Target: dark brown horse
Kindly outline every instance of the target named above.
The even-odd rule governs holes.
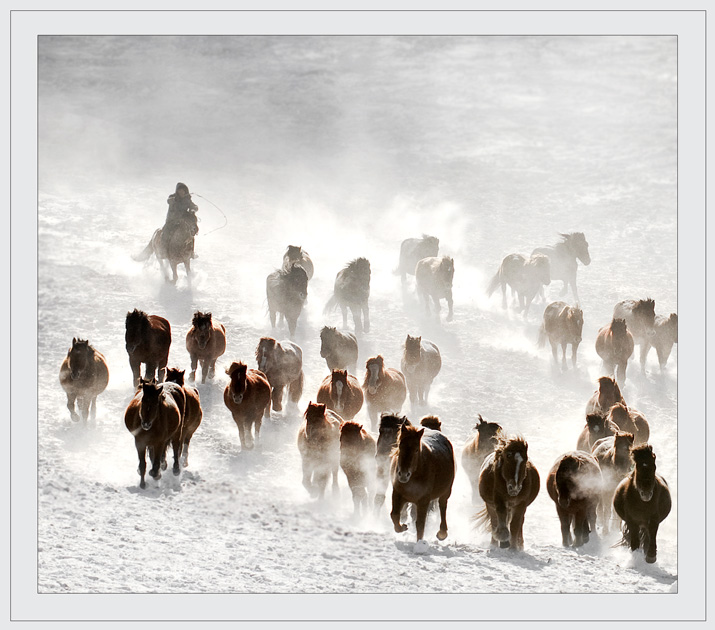
[[[585,452],[590,453],[594,444],[601,439],[615,434],[618,430],[618,426],[610,420],[607,420],[605,416],[601,414],[588,414],[586,417],[586,424],[577,441],[577,449]]]
[[[615,379],[610,376],[602,376],[597,379],[598,387],[586,405],[586,415],[594,413],[605,416],[611,407],[618,402],[626,404],[619,387]]]
[[[665,368],[674,344],[678,342],[678,317],[676,313],[672,313],[667,317],[656,315],[655,319],[654,328],[655,333],[649,341],[645,341],[641,347],[641,359],[643,365],[645,360],[643,359],[644,347],[646,357],[651,346],[655,347],[660,368],[662,372]]]
[[[278,270],[268,275],[266,282],[267,299],[272,329],[276,327],[276,315],[280,313],[287,321],[290,336],[293,337],[297,325],[297,321],[301,313],[308,294],[308,277],[304,268],[294,263],[288,270]]]
[[[279,342],[269,337],[262,337],[259,341],[256,351],[256,357],[258,368],[267,378],[272,388],[271,398],[274,411],[282,411],[282,403],[285,387],[289,389],[289,401],[297,405],[303,392],[304,374],[302,367],[302,348],[290,341],[286,340]],[[266,418],[270,415],[271,404],[266,407]]]
[[[401,426],[406,423],[409,424],[409,420],[404,416],[400,416],[385,413],[381,415],[379,426],[379,433],[376,448],[375,461],[376,459],[376,491],[374,503],[374,508],[376,513],[379,511],[384,503],[388,484],[390,479],[390,459],[392,451],[397,442],[397,437]]]
[[[424,417],[420,421],[420,426],[428,428],[437,431],[442,431],[442,424],[438,417],[433,415],[429,415]]]
[[[422,298],[428,317],[430,313],[429,299],[432,298],[438,318],[441,307],[440,306],[440,299],[446,299],[448,310],[447,321],[453,321],[453,304],[452,291],[454,271],[454,259],[445,255],[440,258],[434,257],[424,258],[418,262],[415,268],[415,275],[417,291]]]
[[[623,403],[616,403],[608,410],[607,419],[617,425],[621,431],[625,431],[633,434],[636,445],[648,442],[650,435],[649,424],[644,415],[639,411],[629,407]]]
[[[495,451],[487,456],[481,470],[479,480],[479,493],[486,507],[477,514],[477,521],[491,526],[491,544],[505,548],[524,549],[523,526],[526,509],[534,501],[539,491],[540,478],[537,470],[528,457],[528,444],[522,437],[508,438],[501,438]]]
[[[405,503],[413,503],[416,507],[416,532],[418,541],[423,539],[426,518],[430,502],[437,498],[440,512],[440,527],[436,537],[443,541],[447,536],[448,530],[446,517],[447,503],[450,496],[455,475],[455,462],[452,444],[443,433],[425,428],[419,429],[408,424],[402,424],[399,431],[396,445],[391,456],[391,478],[393,487],[391,517],[396,533],[407,531],[407,525],[400,523],[401,512]]]
[[[549,258],[542,254],[534,254],[528,259],[520,254],[510,254],[504,258],[497,272],[490,282],[486,292],[490,297],[497,287],[501,287],[503,297],[502,302],[502,308],[507,308],[506,295],[506,286],[509,285],[517,297],[518,309],[522,311],[524,319],[526,319],[530,305],[543,286],[550,285],[550,267]]]
[[[388,412],[398,414],[406,398],[407,392],[405,377],[400,371],[394,368],[385,368],[384,359],[380,354],[367,360],[366,365],[366,372],[362,387],[372,430],[376,432],[380,413]]]
[[[439,238],[432,236],[424,235],[420,238],[410,238],[406,239],[401,243],[400,252],[399,263],[395,273],[401,275],[401,280],[404,285],[407,274],[414,275],[417,263],[423,258],[434,257],[438,256],[439,248]]]
[[[308,253],[299,246],[289,245],[283,257],[283,262],[282,269],[285,271],[289,271],[292,264],[296,264],[304,269],[309,281],[314,276],[314,268],[313,263]]]
[[[583,317],[583,312],[578,306],[572,307],[561,301],[557,301],[547,305],[543,315],[543,322],[540,330],[538,343],[539,347],[544,347],[547,339],[550,343],[554,362],[558,362],[557,353],[557,348],[560,344],[562,351],[562,368],[567,369],[566,351],[567,345],[571,345],[572,366],[576,369],[577,353],[578,347],[582,339]]]
[[[127,313],[125,325],[126,329],[125,338],[126,348],[133,377],[133,387],[137,387],[139,383],[141,362],[145,364],[145,380],[149,380],[155,376],[159,382],[164,380],[171,339],[171,328],[169,322],[163,317],[156,315],[149,315],[143,311],[135,309]]]
[[[429,391],[433,381],[441,369],[441,357],[438,347],[433,343],[426,340],[422,341],[422,337],[412,337],[407,334],[401,362],[401,370],[404,375],[412,404],[427,404]]]
[[[146,261],[154,254],[161,268],[166,280],[176,284],[178,277],[177,268],[179,264],[184,264],[188,282],[191,283],[191,267],[190,263],[194,248],[194,241],[195,235],[198,230],[196,215],[189,212],[190,216],[187,221],[178,221],[168,235],[163,234],[166,228],[160,228],[155,231],[147,247],[138,255],[131,257],[137,261]],[[168,266],[171,270],[172,276],[170,279]]]
[[[547,476],[546,484],[547,492],[555,504],[561,527],[562,545],[578,547],[588,542],[590,532],[595,533],[597,509],[602,489],[602,474],[598,463],[592,455],[583,451],[571,451],[558,458]]]
[[[342,418],[323,404],[315,404],[310,401],[304,415],[304,421],[298,433],[297,443],[302,461],[302,483],[311,495],[320,499],[324,497],[326,486],[332,474],[333,480],[333,494],[338,492],[338,473],[340,461],[340,427],[342,423]]]
[[[600,464],[603,480],[603,486],[598,511],[598,517],[605,535],[609,532],[613,501],[615,490],[620,481],[626,477],[630,471],[632,466],[630,451],[635,440],[631,433],[617,431],[614,435],[600,440],[592,446],[592,454]]]
[[[260,371],[249,369],[243,362],[233,362],[226,372],[231,378],[224,391],[224,403],[230,411],[238,429],[241,448],[248,450],[252,449],[259,439],[261,424],[264,413],[271,400],[271,387],[265,375]],[[255,438],[251,431],[252,426]]]
[[[321,345],[320,356],[325,359],[328,367],[331,371],[334,369],[346,369],[355,375],[358,356],[358,343],[355,335],[349,332],[343,333],[339,331],[334,327],[324,326],[321,330],[320,335]]]
[[[340,306],[343,319],[343,328],[347,328],[347,312],[349,308],[352,314],[356,333],[369,332],[370,328],[368,299],[370,294],[370,286],[371,270],[369,261],[365,258],[361,257],[350,262],[337,274],[334,285],[334,292],[324,309],[326,313]]]
[[[364,398],[362,390],[357,379],[345,370],[336,369],[322,381],[318,391],[316,401],[326,405],[328,409],[332,410],[339,414],[343,420],[352,420],[362,407]]]
[[[203,413],[198,390],[194,387],[185,384],[184,380],[185,370],[181,370],[174,368],[168,368],[166,375],[166,382],[172,382],[182,387],[185,395],[186,403],[181,432],[182,438],[181,464],[183,468],[188,467],[188,455],[190,442],[193,435],[201,423],[203,415]]]
[[[627,364],[634,351],[634,342],[633,337],[627,327],[625,320],[614,318],[609,325],[601,328],[598,332],[595,344],[597,354],[601,357],[604,369],[610,374],[614,374],[619,382],[625,383],[626,377]]]
[[[367,515],[368,509],[368,495],[372,490],[375,481],[376,465],[375,455],[376,449],[376,441],[360,424],[346,420],[340,427],[340,465],[347,478],[352,495],[355,516]]]
[[[630,545],[632,552],[641,547],[645,550],[645,559],[647,563],[655,563],[657,554],[656,537],[659,525],[667,516],[671,509],[671,496],[667,483],[661,476],[656,474],[656,457],[650,445],[641,445],[633,448],[631,454],[634,464],[633,470],[617,487],[613,501],[613,507],[623,522],[623,544]]]
[[[87,340],[73,338],[72,345],[62,363],[60,368],[59,377],[60,383],[67,396],[67,407],[70,412],[72,420],[77,421],[81,419],[86,423],[88,419],[94,420],[96,416],[96,397],[106,389],[109,378],[107,362],[103,355],[92,347]],[[75,410],[75,400],[79,411],[79,416]]]
[[[640,346],[640,356],[641,370],[645,371],[645,363],[648,351],[655,335],[655,301],[651,298],[636,300],[625,300],[618,303],[614,308],[613,317],[616,318],[624,319],[627,327],[633,338],[634,343]]]
[[[480,414],[475,428],[477,432],[466,444],[461,455],[462,466],[470,482],[472,490],[472,504],[478,503],[479,491],[479,478],[481,467],[486,457],[496,449],[499,437],[503,435],[503,429],[498,423],[485,421]]]
[[[201,362],[202,376],[202,383],[205,383],[207,377],[211,380],[215,374],[215,365],[218,357],[224,354],[226,347],[226,339],[225,328],[223,324],[213,319],[211,312],[205,313],[198,311],[193,315],[192,326],[186,336],[186,348],[190,355],[191,363],[191,371],[189,375],[189,381],[193,382],[195,380],[198,363]]]
[[[553,246],[540,247],[535,249],[532,254],[544,254],[550,259],[551,279],[563,281],[562,296],[566,294],[570,285],[575,301],[579,301],[576,282],[578,263],[579,259],[586,267],[591,261],[587,242],[582,232],[574,232],[572,233],[560,233],[562,241]]]
[[[157,480],[161,478],[161,469],[166,469],[166,452],[169,442],[172,446],[174,455],[173,473],[177,476],[180,472],[180,456],[182,448],[182,426],[186,399],[183,389],[175,383],[157,383],[155,379],[147,381],[140,379],[139,388],[125,411],[125,425],[134,437],[139,460],[140,487],[145,489],[146,457],[147,449],[152,465],[150,475]]]

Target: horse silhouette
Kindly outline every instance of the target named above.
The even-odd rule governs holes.
[[[231,413],[238,430],[241,448],[248,450],[253,449],[255,444],[259,440],[262,418],[271,400],[271,387],[265,375],[258,370],[248,369],[243,362],[233,362],[226,371],[231,379],[224,389],[224,403]]]
[[[561,295],[565,295],[570,285],[575,301],[579,302],[576,279],[579,259],[584,266],[590,265],[591,260],[589,252],[589,246],[582,232],[573,232],[571,233],[560,233],[562,241],[552,246],[539,247],[533,250],[532,254],[540,254],[548,256],[550,263],[550,274],[552,280],[561,280],[563,284]]]
[[[188,454],[190,442],[193,435],[201,423],[203,417],[203,413],[198,390],[194,387],[185,384],[184,380],[185,370],[179,370],[175,368],[167,368],[166,377],[166,382],[172,382],[182,387],[185,395],[186,402],[181,431],[182,448],[181,455],[181,466],[184,468],[188,467]]]
[[[67,396],[67,407],[73,420],[78,422],[80,418],[85,422],[96,419],[96,398],[106,389],[109,378],[109,373],[106,360],[103,355],[91,346],[87,340],[73,338],[72,345],[62,363],[60,368],[59,377],[60,383]],[[79,411],[79,416],[75,410],[75,401]]]
[[[441,370],[441,356],[438,348],[435,344],[420,337],[412,337],[407,334],[401,361],[401,371],[405,377],[407,387],[409,392],[411,404],[427,404],[430,387],[434,379]]]
[[[428,317],[430,313],[429,302],[432,297],[438,318],[441,309],[440,304],[440,299],[445,299],[448,307],[447,321],[453,321],[453,305],[452,290],[454,271],[454,262],[452,258],[447,256],[442,256],[441,258],[435,257],[424,258],[418,262],[415,268],[415,276],[417,291],[422,298]]]
[[[627,363],[634,351],[634,340],[624,319],[614,318],[609,325],[602,328],[598,331],[595,344],[597,354],[602,358],[604,370],[611,374],[615,374],[618,382],[625,383],[626,377]]]
[[[256,358],[259,371],[265,375],[271,387],[271,399],[273,410],[282,411],[282,402],[285,388],[288,388],[290,401],[297,406],[303,391],[304,375],[302,364],[302,349],[293,342],[286,340],[280,342],[270,337],[261,337],[256,349]],[[270,415],[271,403],[265,408],[266,418]]]
[[[368,416],[371,422],[371,427],[374,432],[377,428],[379,415],[384,412],[399,413],[407,395],[407,389],[404,375],[398,370],[394,368],[385,368],[384,359],[380,354],[367,360],[365,377],[362,385]]]
[[[349,262],[336,276],[333,294],[327,303],[324,310],[325,313],[340,307],[343,319],[343,328],[347,328],[347,314],[348,308],[352,314],[356,333],[369,332],[370,328],[368,299],[370,294],[370,286],[371,270],[369,261],[365,257],[360,257]]]
[[[367,515],[368,509],[368,497],[374,486],[376,470],[376,441],[360,424],[350,421],[345,421],[340,427],[340,466],[347,478],[352,495],[355,515]]]
[[[215,374],[215,365],[218,358],[225,353],[226,345],[226,336],[224,324],[212,319],[212,313],[197,311],[193,315],[192,325],[186,336],[186,348],[189,353],[191,362],[191,371],[189,375],[189,381],[195,381],[197,366],[201,363],[202,377],[202,383],[206,383],[206,378],[213,379]]]
[[[439,248],[439,239],[436,237],[423,234],[421,238],[408,238],[401,243],[398,267],[394,273],[401,275],[401,281],[403,285],[406,281],[406,274],[415,275],[415,269],[418,262],[424,258],[433,257],[438,256]]]
[[[133,377],[133,385],[136,389],[139,383],[141,362],[145,364],[145,380],[149,380],[155,376],[159,382],[164,380],[171,339],[171,328],[169,322],[163,317],[156,315],[149,315],[143,311],[135,309],[127,314],[125,324],[125,344]]]
[[[332,474],[333,480],[333,494],[338,493],[338,472],[340,461],[340,427],[342,423],[342,418],[323,404],[315,404],[310,401],[304,415],[304,421],[298,433],[297,443],[302,462],[302,483],[311,496],[320,499],[324,497],[326,486]]]
[[[571,351],[572,367],[576,368],[577,355],[578,347],[582,339],[583,317],[583,312],[578,306],[572,307],[561,301],[557,301],[547,305],[543,315],[543,321],[540,330],[538,343],[539,347],[544,347],[547,339],[550,343],[554,362],[557,363],[557,348],[560,344],[562,351],[562,368],[566,369],[567,365],[566,354],[567,345],[571,344]]]
[[[352,333],[348,332],[344,333],[333,327],[324,326],[321,330],[320,335],[321,345],[320,356],[325,359],[329,370],[338,369],[346,369],[354,374],[356,373],[356,369],[358,356],[358,344],[356,336]]]
[[[279,313],[287,322],[291,339],[295,333],[297,322],[308,295],[308,277],[304,268],[296,264],[292,264],[288,270],[277,270],[267,276],[266,283],[266,289],[269,314],[272,329],[276,329],[276,317]]]
[[[501,287],[502,295],[502,308],[507,308],[506,295],[506,286],[509,285],[517,298],[518,310],[522,311],[525,320],[527,317],[529,308],[533,300],[542,287],[550,284],[550,265],[548,256],[536,253],[528,259],[520,254],[510,254],[504,258],[498,270],[491,280],[486,292],[490,297],[497,287]]]

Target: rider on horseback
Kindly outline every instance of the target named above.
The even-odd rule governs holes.
[[[164,226],[162,229],[162,245],[167,246],[176,228],[182,224],[188,225],[193,236],[199,232],[196,214],[198,207],[193,202],[187,186],[183,183],[179,182],[176,186],[175,193],[170,195],[167,200],[169,206]],[[191,258],[197,257],[193,252],[193,241],[192,244]]]

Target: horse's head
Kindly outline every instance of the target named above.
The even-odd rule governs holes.
[[[326,422],[326,404],[315,404],[310,401],[304,415],[306,421],[306,425],[305,429],[306,433],[306,438],[310,440],[317,438],[319,435]]]
[[[615,340],[622,339],[626,336],[627,331],[627,327],[625,319],[613,318],[610,326],[610,330],[612,335]]]
[[[630,452],[634,443],[634,435],[631,433],[617,431],[614,437],[614,443],[615,461],[620,463],[621,462],[626,464],[630,463]]]
[[[293,262],[302,260],[302,254],[303,254],[301,246],[288,245],[284,257],[289,262]]]
[[[368,359],[366,363],[366,375],[364,384],[368,393],[372,395],[376,394],[380,384],[380,380],[384,370],[384,358],[379,354],[378,356]]]
[[[582,339],[583,319],[583,310],[578,306],[574,307],[570,307],[567,316],[567,322],[568,322],[570,331],[573,337],[574,343],[580,343]]]
[[[356,275],[362,279],[365,283],[369,285],[370,278],[371,274],[371,270],[369,261],[365,257],[360,257],[350,263],[350,265],[353,269]]]
[[[292,289],[297,295],[301,301],[305,301],[307,299],[308,289],[308,278],[307,273],[303,267],[295,263],[292,263],[286,275],[289,284]]]
[[[425,428],[418,429],[410,424],[403,424],[399,430],[394,454],[395,470],[398,482],[403,483],[407,483],[418,466],[419,460],[420,442]]]
[[[168,382],[173,382],[183,387],[185,381],[184,380],[185,370],[180,370],[177,368],[167,368],[166,373],[165,380]]]
[[[498,423],[485,421],[479,414],[477,426],[475,427],[478,433],[479,451],[487,451],[491,452],[497,448],[499,435],[502,435],[502,428]]]
[[[410,372],[414,370],[417,363],[419,363],[421,356],[421,337],[412,337],[408,334],[407,336],[404,349],[404,359],[406,366],[406,371]]]
[[[609,408],[607,418],[619,427],[623,427],[630,423],[630,414],[627,406],[621,402],[617,402]]]
[[[72,346],[69,350],[67,356],[71,380],[79,379],[90,364],[90,358],[92,354],[92,350],[88,340],[84,340],[73,338],[72,342]]]
[[[335,327],[324,326],[321,330],[320,335],[321,343],[320,356],[324,359],[333,348],[338,333]]]
[[[274,338],[268,337],[261,337],[257,346],[255,354],[259,370],[264,372],[272,366],[274,353],[278,342]]]
[[[666,330],[669,338],[675,343],[679,342],[678,341],[678,315],[675,313],[671,313],[668,318],[665,318],[661,324],[662,329]]]
[[[532,255],[528,264],[533,268],[535,278],[541,285],[549,285],[551,281],[550,270],[550,260],[548,256],[544,254],[537,253]]]
[[[212,325],[212,316],[211,312],[205,313],[198,311],[193,316],[192,324],[195,332],[195,338],[200,349],[205,349],[210,339],[213,326]]]
[[[586,417],[586,423],[591,440],[594,441],[606,436],[606,427],[608,426],[603,415],[599,414],[588,414]]]
[[[345,399],[348,388],[348,374],[347,370],[333,369],[331,375],[331,397],[335,406],[335,410],[339,413],[342,411],[345,403]]]
[[[614,401],[620,401],[622,397],[621,394],[620,389],[614,377],[608,376],[603,376],[598,378],[598,402],[601,408],[605,410],[609,409],[613,402]]]
[[[496,466],[500,473],[506,485],[507,493],[512,497],[518,496],[522,490],[523,484],[526,477],[526,466],[528,458],[528,444],[522,437],[507,439],[501,439],[495,453],[495,458]]]
[[[589,265],[591,261],[588,242],[586,241],[584,233],[580,232],[575,232],[573,233],[565,234],[561,233],[560,235],[566,244],[569,251],[585,265]]]
[[[344,421],[340,428],[340,444],[341,448],[353,445],[360,442],[363,428],[361,424],[351,421]]]
[[[555,473],[555,482],[558,505],[564,509],[568,509],[572,501],[584,498],[584,492],[601,490],[594,484],[599,483],[594,480],[593,485],[595,486],[590,488],[585,485],[588,479],[587,475],[590,470],[586,467],[584,459],[568,454],[562,457]]]
[[[246,391],[247,377],[247,365],[241,362],[233,362],[226,371],[230,378],[229,390],[229,394],[232,400],[236,404],[241,404]]]
[[[433,236],[422,234],[422,241],[426,251],[429,248],[430,251],[435,251],[432,255],[436,256],[438,252],[439,248],[439,238]]]
[[[654,328],[655,320],[655,300],[651,298],[637,300],[632,310],[633,315],[639,322],[647,331],[647,335],[651,336],[655,334]]]
[[[431,415],[430,416],[426,416],[421,419],[420,425],[427,428],[438,431],[441,431],[441,422],[437,416]]]
[[[400,427],[404,424],[410,424],[408,419],[404,416],[398,416],[388,413],[382,413],[379,425],[379,433],[377,443],[377,455],[388,455],[395,444]]]
[[[125,338],[126,349],[129,354],[133,353],[138,345],[143,341],[143,338],[149,323],[148,316],[144,311],[135,310],[127,313],[125,324],[126,329]]]
[[[140,405],[139,416],[142,429],[146,431],[150,430],[158,416],[160,407],[165,395],[161,384],[157,382],[153,377],[151,380],[140,379],[140,388],[142,392],[141,407]]]
[[[656,457],[652,450],[652,446],[648,444],[641,444],[631,449],[631,456],[634,463],[634,479],[636,488],[642,501],[647,502],[651,500],[654,492],[655,487]]]

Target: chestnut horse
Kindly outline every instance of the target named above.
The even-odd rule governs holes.
[[[641,445],[633,448],[630,453],[634,464],[632,472],[620,482],[616,489],[613,501],[613,507],[623,522],[623,544],[630,545],[632,552],[643,546],[646,563],[655,563],[657,554],[656,537],[659,525],[667,516],[671,509],[671,496],[667,483],[661,476],[656,474],[656,457],[650,445]]]
[[[422,234],[422,238],[410,238],[406,239],[401,243],[400,252],[399,263],[395,273],[401,275],[401,281],[403,285],[406,281],[406,274],[414,275],[417,263],[424,258],[433,257],[438,256],[439,248],[439,238]]]
[[[321,345],[320,356],[325,359],[329,370],[338,369],[346,369],[355,375],[358,356],[358,344],[356,336],[352,333],[347,332],[343,333],[339,331],[334,327],[324,326],[321,330],[320,335]]]
[[[627,327],[625,320],[614,318],[609,325],[601,328],[598,332],[595,344],[596,352],[602,359],[604,369],[610,374],[614,374],[614,368],[617,380],[625,384],[627,364],[634,350],[634,342],[633,337]]]
[[[633,338],[634,343],[640,346],[640,356],[641,370],[644,371],[647,354],[654,336],[655,336],[655,301],[651,298],[636,300],[625,300],[620,302],[615,305],[613,315],[614,318],[624,319],[627,327]]]
[[[623,403],[616,403],[608,411],[607,419],[617,425],[621,431],[625,431],[633,434],[636,445],[648,442],[650,434],[649,424],[643,414],[637,410],[629,407]]]
[[[140,364],[145,363],[145,380],[149,380],[155,376],[159,382],[164,380],[171,339],[171,328],[169,322],[164,318],[157,315],[149,315],[143,311],[135,309],[127,313],[125,322],[126,330],[125,336],[126,348],[133,377],[133,387],[138,387],[140,376]]]
[[[290,402],[297,405],[303,392],[304,374],[302,367],[302,349],[292,342],[286,340],[279,342],[270,337],[261,337],[256,349],[256,357],[258,368],[266,377],[272,388],[271,398],[273,410],[282,411],[282,402],[285,388],[288,387]],[[265,409],[266,417],[270,416],[271,405],[269,404]]]
[[[625,478],[630,471],[632,462],[631,463],[630,451],[635,440],[631,433],[617,431],[614,435],[600,440],[593,445],[592,454],[600,464],[603,480],[601,498],[598,509],[598,515],[604,534],[609,533],[613,501],[615,490],[620,481]]]
[[[586,417],[586,424],[577,441],[577,449],[585,452],[590,453],[594,444],[601,439],[615,434],[618,430],[618,425],[611,421],[606,419],[603,414],[588,414]]]
[[[375,481],[376,465],[375,455],[376,451],[376,441],[360,424],[346,420],[340,427],[340,466],[347,478],[352,495],[355,516],[367,515],[368,509],[368,495],[372,490]]]
[[[472,490],[472,504],[477,504],[479,495],[479,476],[482,465],[487,456],[495,450],[498,444],[498,438],[503,435],[503,429],[497,422],[486,422],[480,414],[475,428],[477,432],[473,438],[468,441],[463,449],[461,456],[462,466],[470,482]]]
[[[379,433],[376,448],[375,461],[376,459],[376,492],[374,502],[374,509],[376,513],[379,511],[384,503],[388,484],[390,477],[390,459],[392,450],[396,444],[400,427],[404,424],[410,424],[408,419],[404,416],[399,416],[386,413],[382,413],[379,424]]]
[[[339,414],[343,420],[352,420],[362,407],[364,398],[362,390],[357,379],[345,370],[334,369],[322,382],[317,393],[316,402],[325,404],[327,408]]]
[[[549,258],[542,254],[533,254],[530,259],[520,254],[510,254],[504,258],[497,272],[492,279],[487,289],[487,293],[490,297],[497,287],[501,287],[503,297],[502,302],[502,308],[507,308],[506,295],[506,284],[512,288],[512,295],[516,293],[518,304],[518,309],[522,311],[524,319],[526,319],[530,305],[542,286],[550,285],[550,267]]]
[[[610,376],[602,376],[597,379],[598,388],[589,400],[586,406],[586,415],[594,413],[605,416],[611,407],[618,402],[626,404],[616,380]]]
[[[570,285],[575,301],[579,302],[576,280],[579,259],[584,266],[590,265],[591,260],[588,248],[589,246],[583,232],[573,232],[571,233],[560,233],[562,241],[552,246],[536,248],[531,254],[542,254],[548,256],[550,261],[551,279],[563,281],[562,296],[566,294]]]
[[[334,292],[325,307],[324,312],[328,312],[338,307],[342,308],[343,328],[347,328],[347,312],[349,308],[352,314],[356,333],[369,332],[370,327],[368,299],[370,294],[370,286],[371,270],[369,261],[363,256],[350,262],[337,274],[334,285]]]
[[[441,357],[438,347],[433,343],[427,340],[423,341],[421,337],[412,337],[407,334],[401,361],[401,369],[406,381],[411,403],[427,404],[431,384],[441,369]]]
[[[205,383],[207,377],[210,379],[214,378],[216,361],[218,357],[224,354],[226,347],[226,337],[224,325],[217,321],[213,320],[211,312],[203,313],[198,311],[193,315],[192,326],[186,336],[186,348],[190,355],[191,363],[191,371],[189,375],[189,382],[195,381],[197,366],[200,361],[202,372],[202,383]]]
[[[73,338],[72,345],[62,363],[60,368],[59,377],[60,383],[67,396],[67,405],[73,421],[77,421],[81,419],[86,423],[88,419],[94,420],[96,416],[96,397],[106,389],[109,378],[107,362],[103,355],[92,347],[87,340]],[[75,400],[77,405],[80,415],[75,412]]]
[[[678,342],[678,317],[676,313],[672,313],[667,317],[656,315],[655,319],[654,328],[655,333],[649,341],[644,342],[646,348],[645,352],[646,356],[651,346],[655,347],[660,368],[662,372],[665,368],[674,344]],[[643,351],[644,345],[641,345],[641,358],[643,355]],[[645,360],[642,358],[642,364]]]
[[[440,258],[436,257],[424,258],[418,262],[415,268],[415,275],[417,291],[421,296],[425,306],[427,316],[431,315],[429,301],[431,296],[434,303],[437,316],[439,319],[440,305],[440,299],[445,299],[448,309],[447,321],[453,321],[453,305],[452,290],[454,271],[454,259],[445,255]]]
[[[479,484],[479,493],[486,507],[477,514],[477,522],[490,525],[491,532],[491,544],[505,548],[524,549],[523,526],[526,509],[534,500],[538,494],[540,481],[539,473],[528,457],[528,444],[522,437],[500,438],[497,448],[487,456],[480,471]]]
[[[181,464],[183,468],[188,467],[188,454],[190,441],[193,435],[201,423],[203,414],[198,390],[194,387],[185,384],[184,380],[185,370],[179,370],[175,368],[167,368],[166,378],[166,382],[172,382],[182,387],[186,398],[186,403],[181,432],[182,436],[182,441]]]
[[[416,507],[416,532],[418,541],[423,539],[426,518],[430,502],[437,498],[440,512],[440,527],[436,538],[443,540],[448,536],[446,515],[447,503],[450,496],[455,475],[455,462],[452,444],[443,433],[425,428],[418,429],[409,424],[403,423],[399,431],[396,445],[391,456],[392,503],[391,516],[395,531],[399,533],[407,530],[407,525],[399,522],[404,503],[413,503]]]
[[[258,443],[263,415],[271,399],[271,386],[263,373],[257,370],[249,369],[243,362],[233,362],[226,372],[231,378],[224,391],[224,403],[230,411],[238,429],[241,448],[249,450],[254,448],[254,442]],[[252,435],[251,428],[252,426],[255,437]]]
[[[583,317],[583,312],[578,306],[572,307],[560,301],[550,303],[545,309],[539,335],[538,343],[539,347],[545,347],[547,338],[551,346],[554,364],[558,361],[557,356],[557,346],[561,344],[562,354],[562,367],[565,371],[567,367],[566,353],[567,345],[571,344],[571,354],[572,366],[576,369],[577,353],[578,347],[582,339]]]
[[[367,360],[366,365],[366,372],[362,387],[372,430],[376,432],[379,415],[384,412],[399,413],[406,398],[407,392],[405,377],[400,371],[394,368],[385,368],[384,359],[380,354]]]
[[[304,415],[304,421],[298,433],[297,442],[302,461],[302,481],[303,485],[312,497],[323,498],[328,481],[331,475],[333,479],[333,494],[338,492],[338,472],[340,461],[340,427],[342,423],[342,418],[323,404],[315,404],[310,401]]]
[[[309,281],[314,276],[314,268],[313,263],[308,253],[299,246],[288,245],[287,249],[283,257],[282,269],[285,271],[289,271],[292,264],[296,264],[304,269]]]
[[[288,324],[289,334],[292,338],[296,330],[297,322],[308,294],[308,277],[304,268],[296,264],[292,264],[288,270],[278,270],[268,275],[266,281],[266,288],[269,313],[272,329],[276,328],[276,314],[281,313],[281,321],[284,316]]]

